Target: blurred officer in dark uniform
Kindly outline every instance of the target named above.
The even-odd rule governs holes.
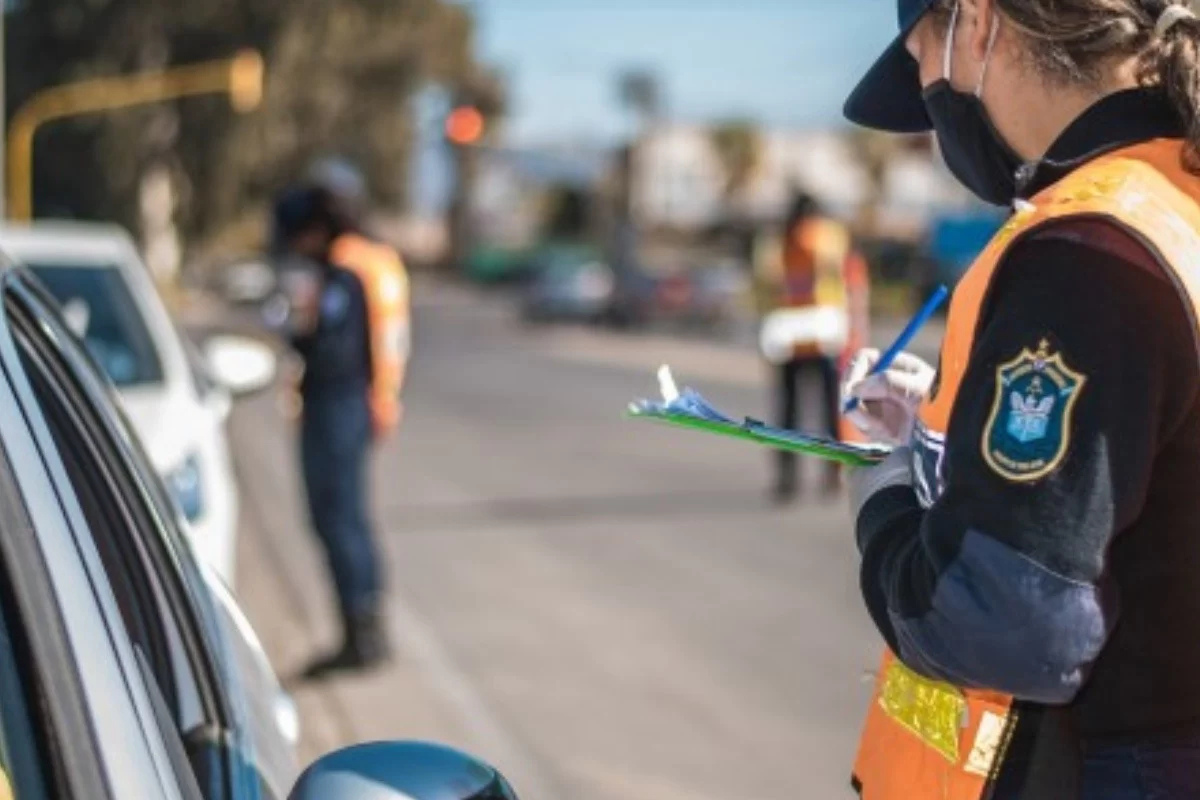
[[[313,662],[305,676],[315,678],[336,670],[366,668],[385,660],[389,653],[383,613],[383,579],[367,506],[367,469],[370,444],[396,429],[401,414],[400,395],[408,353],[408,281],[402,262],[392,247],[364,238],[335,194],[320,186],[291,190],[278,201],[275,211],[276,241],[293,264],[283,278],[289,305],[288,334],[304,365],[301,383],[301,462],[312,522],[324,549],[337,592],[345,638],[336,651]],[[298,260],[310,263],[308,270],[295,265]]]

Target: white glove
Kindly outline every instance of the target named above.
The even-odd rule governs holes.
[[[935,369],[921,359],[907,352],[899,354],[889,368],[878,374],[868,374],[880,358],[880,351],[873,349],[862,349],[854,358],[843,382],[841,394],[843,406],[852,399],[858,399],[857,407],[846,415],[856,427],[873,440],[884,444],[899,445],[908,443],[915,425],[918,407],[929,391],[935,376]]]

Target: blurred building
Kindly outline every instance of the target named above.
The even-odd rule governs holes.
[[[634,216],[642,226],[688,230],[709,227],[720,220],[723,214],[725,169],[706,128],[697,126],[661,125],[637,144],[633,169],[632,207]]]
[[[497,148],[482,152],[472,206],[478,233],[488,241],[499,244],[513,244],[531,241],[544,221],[544,205],[541,201],[548,188],[569,187],[589,191],[598,186],[606,170],[608,153],[595,147],[561,145],[536,150]]]
[[[755,177],[737,197],[727,200],[724,193],[725,169],[705,126],[671,124],[654,130],[640,143],[634,191],[634,209],[642,226],[700,230],[726,220],[730,216],[753,221],[774,221],[783,215],[795,187],[801,186],[816,195],[834,213],[851,220],[876,191],[867,168],[848,134],[837,131],[763,131],[761,161]],[[883,170],[880,204],[874,221],[881,233],[903,237],[918,235],[939,215],[967,208],[974,203],[930,150],[898,148]]]

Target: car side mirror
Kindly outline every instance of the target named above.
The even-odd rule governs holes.
[[[274,351],[267,345],[248,337],[224,335],[209,338],[204,344],[204,355],[212,378],[235,396],[247,395],[267,388],[275,379],[278,359]]]
[[[496,769],[464,753],[442,745],[416,742],[377,742],[355,745],[326,755],[310,766],[301,776],[287,800],[518,800],[515,793]]]

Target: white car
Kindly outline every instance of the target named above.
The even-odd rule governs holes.
[[[61,305],[65,318],[119,391],[126,412],[156,468],[166,481],[190,527],[190,537],[195,550],[229,586],[233,586],[238,516],[238,493],[224,425],[232,404],[230,392],[210,376],[240,369],[238,351],[222,350],[218,341],[205,357],[177,330],[130,236],[118,226],[42,221],[27,226],[0,226],[0,250],[14,262],[31,270]],[[224,363],[212,364],[213,356]]]

